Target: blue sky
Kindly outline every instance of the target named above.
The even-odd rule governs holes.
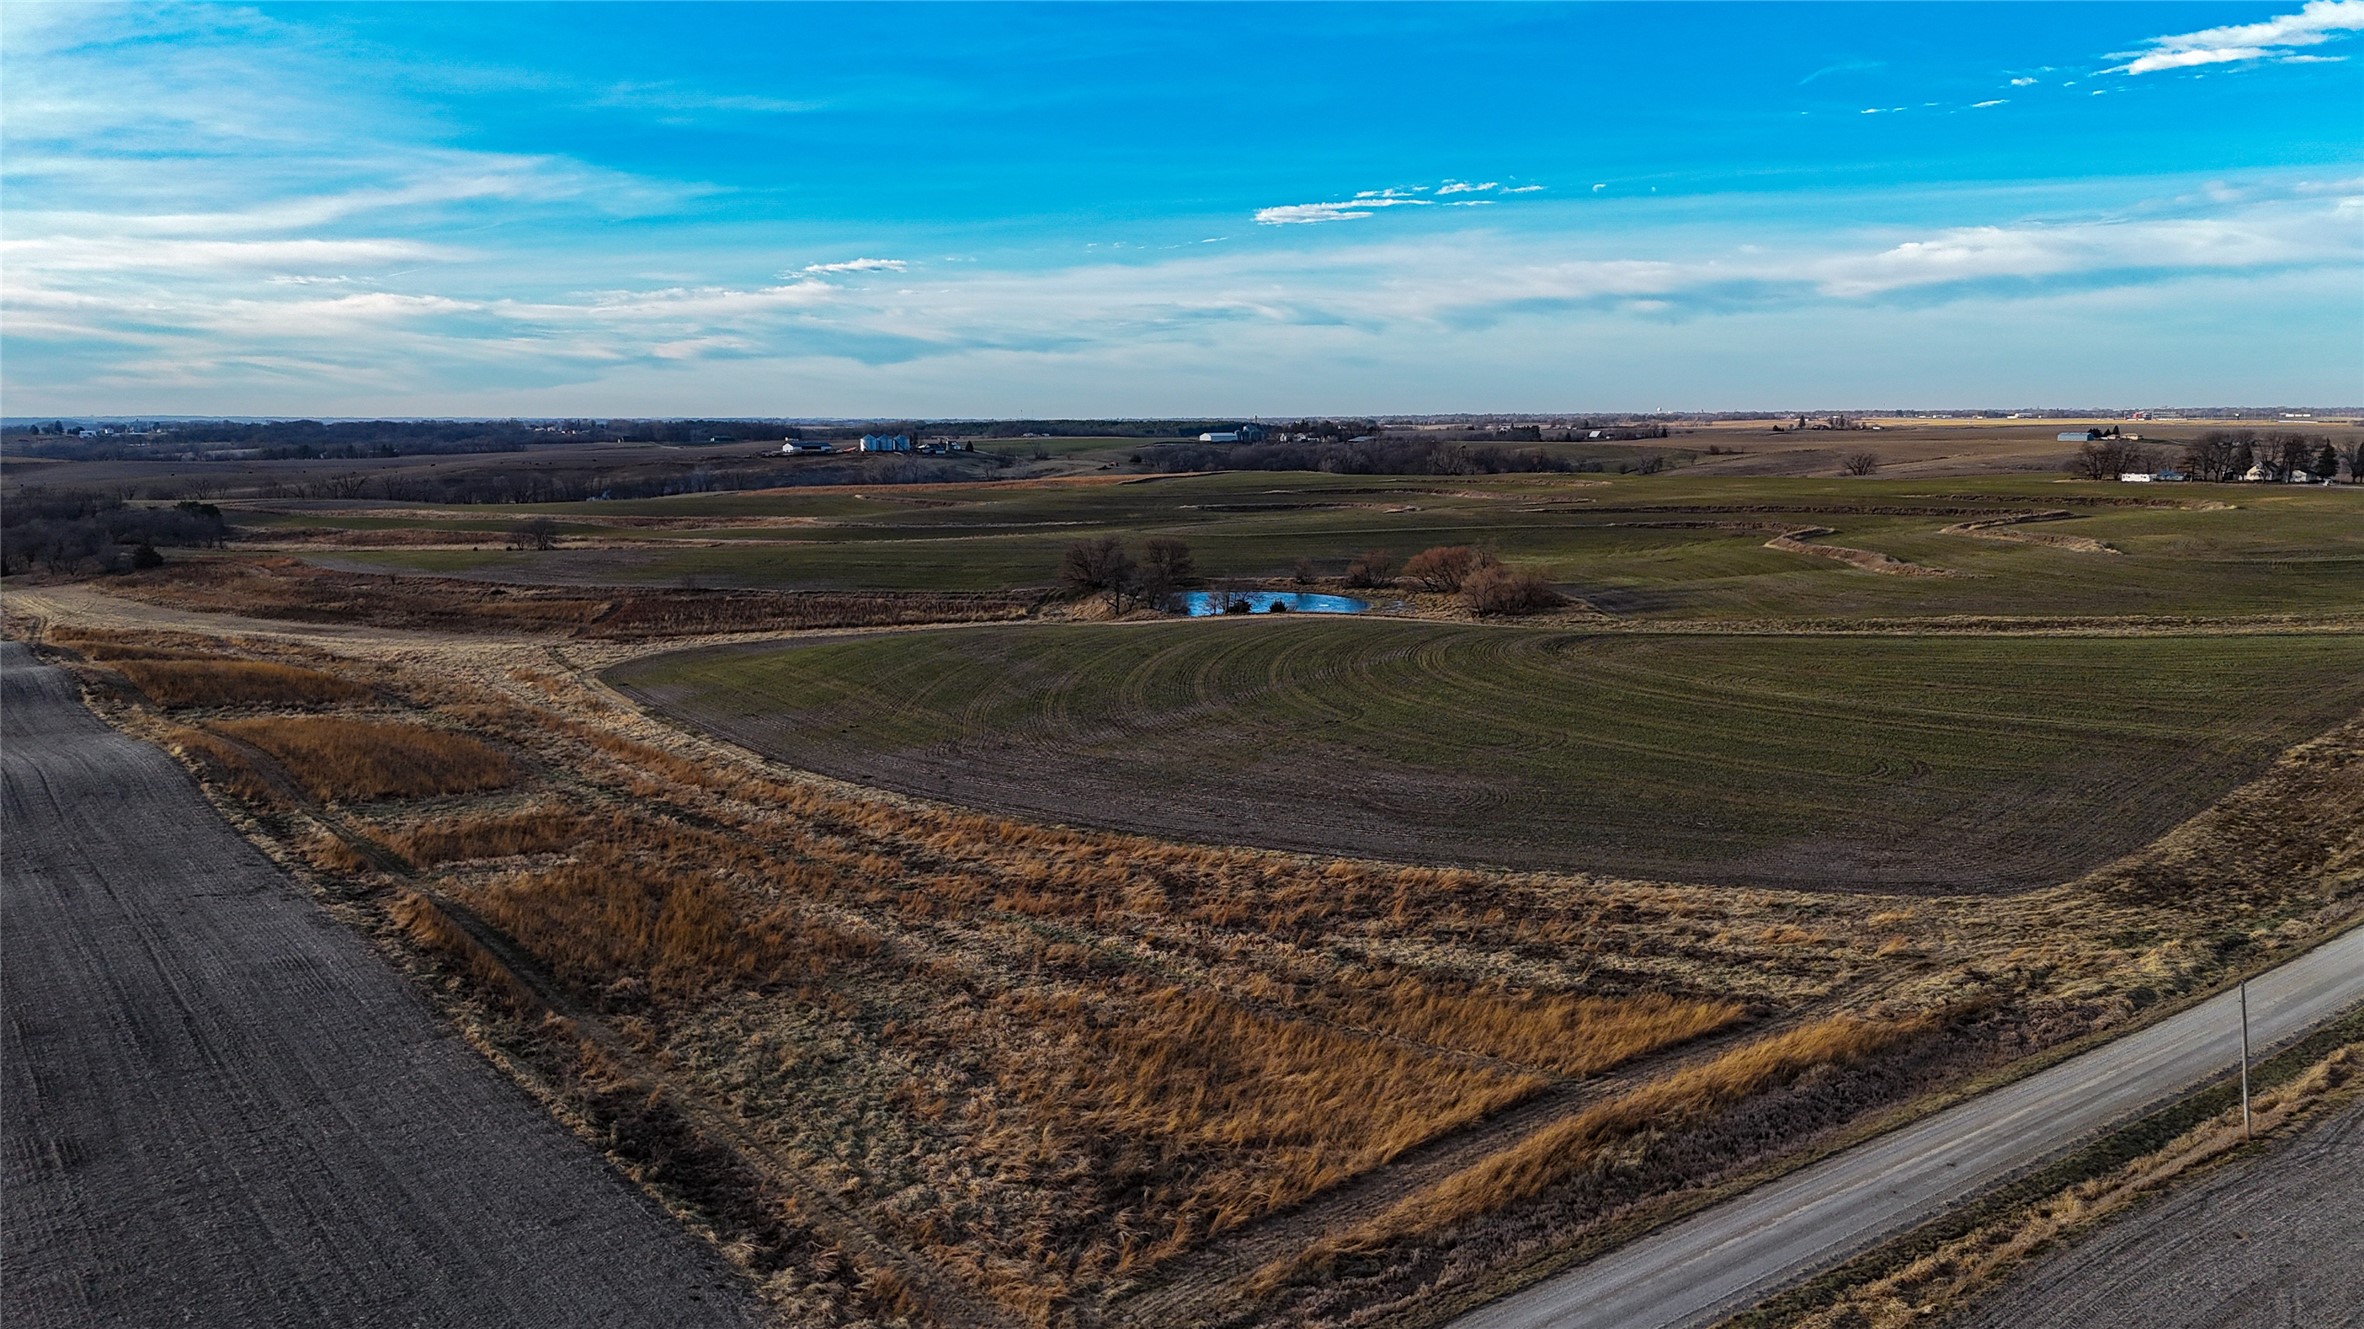
[[[0,389],[7,414],[1148,415],[2007,404],[2356,404],[2364,383],[2364,0],[2259,4],[1054,5],[0,6]]]

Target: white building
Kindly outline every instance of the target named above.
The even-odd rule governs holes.
[[[1231,431],[1223,432],[1207,432],[1198,436],[1198,441],[1202,443],[1236,443],[1240,441],[1239,433]]]

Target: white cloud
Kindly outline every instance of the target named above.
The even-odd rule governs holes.
[[[800,274],[817,275],[869,272],[904,272],[909,266],[906,260],[867,258],[858,258],[841,262],[809,264],[797,270]]]
[[[1253,215],[1254,222],[1265,225],[1311,224],[1367,218],[1375,214],[1367,208],[1353,203],[1318,203],[1268,207],[1257,210]]]
[[[1439,196],[1473,192],[1486,192],[1502,188],[1498,182],[1471,183],[1456,181],[1448,181],[1435,191]]]
[[[2006,104],[2009,99],[1990,99],[1971,104],[1973,109],[1983,109]]]
[[[2305,60],[2291,52],[2291,48],[2319,45],[2337,35],[2364,30],[2364,0],[2308,0],[2297,13],[2276,16],[2256,23],[2230,25],[2149,39],[2141,50],[2115,53],[2113,57],[2128,61],[2107,71],[2132,75],[2217,64],[2250,62],[2267,59]]]
[[[2032,76],[2013,77],[2008,83],[2013,87],[2024,87],[2036,84],[2039,80]]]

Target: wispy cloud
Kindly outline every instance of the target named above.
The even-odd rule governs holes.
[[[796,270],[799,274],[816,276],[829,274],[875,272],[904,272],[909,266],[908,261],[896,259],[857,258],[839,262],[810,264]]]
[[[1437,186],[1411,185],[1357,191],[1342,201],[1281,205],[1257,209],[1252,218],[1259,224],[1271,226],[1313,224],[1358,220],[1375,216],[1378,209],[1429,206],[1455,195],[1474,194],[1520,195],[1543,191],[1545,186],[1538,184],[1507,186],[1498,181],[1472,182],[1449,178]],[[1458,200],[1447,206],[1467,206],[1471,200]]]
[[[1798,80],[1798,86],[1806,85],[1828,76],[1844,73],[1868,71],[1885,68],[1887,62],[1879,60],[1855,59],[1830,64],[1817,69]]]
[[[2009,99],[1990,99],[1981,101],[1972,104],[1972,109],[1983,109],[2006,104]]]
[[[2105,71],[2133,75],[2210,65],[2272,60],[2303,63],[2328,58],[2294,54],[2292,48],[2318,45],[2343,34],[2364,30],[2364,0],[2308,0],[2297,13],[2276,16],[2257,23],[2230,25],[2149,39],[2140,50],[2113,53],[2112,58],[2128,61]]]

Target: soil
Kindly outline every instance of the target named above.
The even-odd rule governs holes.
[[[83,707],[68,675],[0,642],[0,699],[5,701],[5,933],[0,935],[0,1076],[9,1109],[0,1121],[0,1242],[8,1270],[7,1323],[34,1327],[190,1323],[275,1325],[750,1326],[763,1322],[738,1274],[438,1022],[405,979],[225,823],[162,751],[108,729]]]
[[[2073,1329],[2102,1324],[2140,1325],[2152,1329],[2327,1329],[2364,1323],[2364,1102],[2360,1100],[2283,1147],[2247,1161],[2106,1228],[2100,1235],[2030,1266],[1959,1322],[1963,1329]]]

